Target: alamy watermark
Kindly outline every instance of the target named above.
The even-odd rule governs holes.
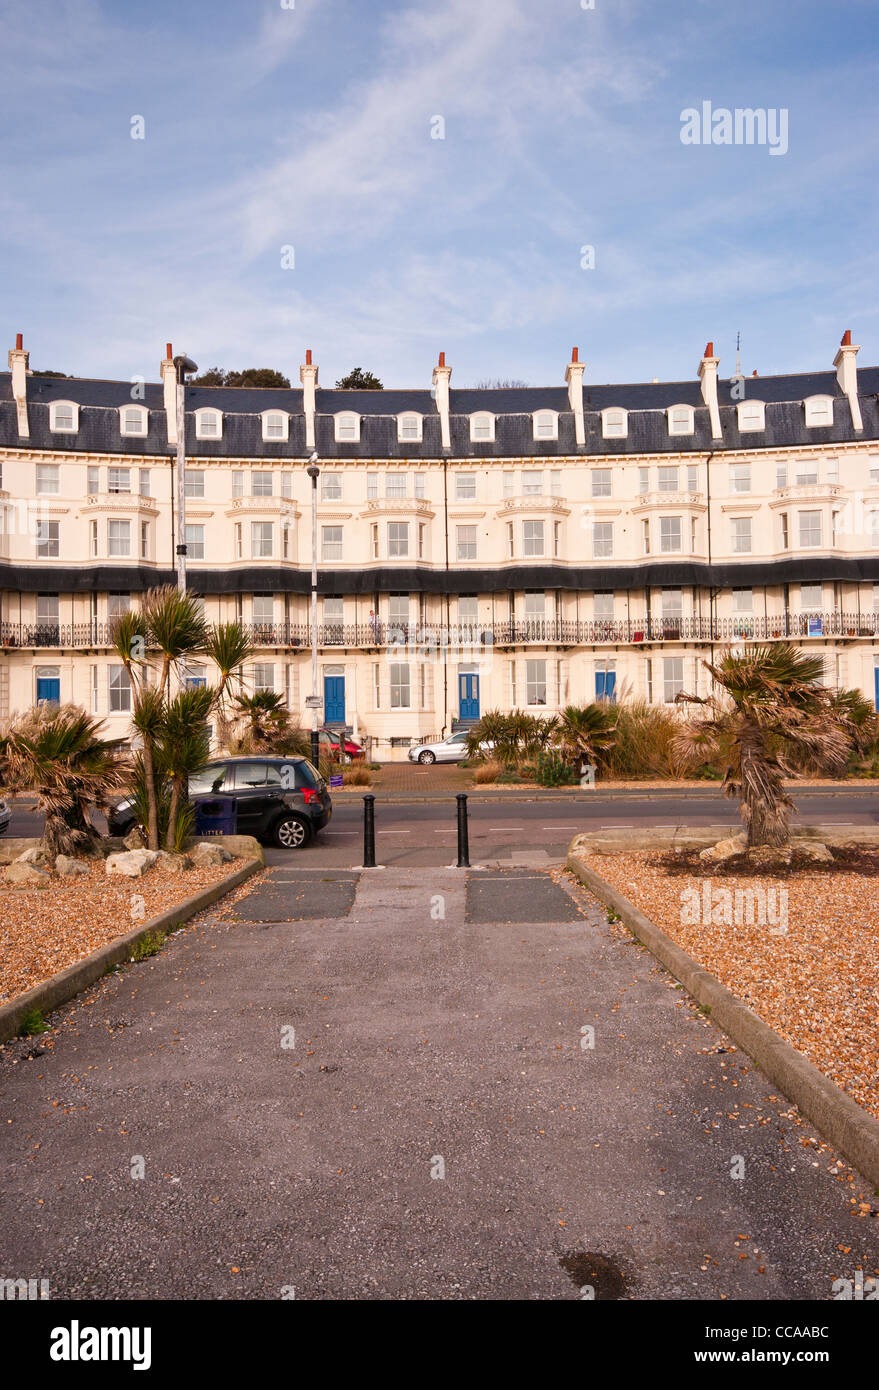
[[[789,108],[713,108],[710,100],[703,100],[701,108],[685,108],[680,115],[681,126],[680,137],[681,143],[687,145],[767,145],[771,156],[785,155],[789,148]]]
[[[715,887],[710,879],[705,879],[699,887],[689,887],[680,892],[680,921],[682,925],[721,926],[752,926],[767,927],[770,936],[786,935],[788,931],[788,889],[774,885],[767,888],[760,884],[746,888]]]

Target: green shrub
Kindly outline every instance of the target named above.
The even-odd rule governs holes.
[[[537,780],[540,785],[546,787],[567,786],[576,784],[578,780],[576,773],[561,753],[553,751],[539,753],[537,761]]]
[[[158,953],[162,946],[164,938],[159,932],[152,932],[135,944],[131,952],[131,959],[135,961],[141,961],[151,957]]]
[[[21,1021],[18,1032],[20,1036],[31,1036],[41,1034],[48,1031],[48,1026],[45,1022],[41,1011],[37,1009],[33,1009],[28,1012]]]

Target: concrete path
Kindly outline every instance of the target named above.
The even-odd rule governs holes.
[[[833,1278],[879,1269],[879,1222],[852,1214],[863,1186],[814,1143],[813,1133],[641,949],[586,896],[535,868],[479,874],[442,869],[292,871],[287,866],[171,940],[160,954],[103,983],[58,1014],[53,1034],[12,1044],[0,1053],[1,1190],[0,1277],[48,1278],[53,1298],[250,1298],[345,1299],[577,1299],[588,1285],[602,1298],[831,1298]]]

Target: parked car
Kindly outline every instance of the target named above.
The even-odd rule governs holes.
[[[321,754],[327,754],[334,759],[339,758],[340,740],[339,731],[321,727],[318,732]],[[344,741],[344,748],[346,757],[351,760],[357,760],[365,758],[365,750],[361,745],[346,737]]]
[[[223,798],[233,800],[237,814],[237,832],[275,843],[279,848],[302,849],[328,822],[332,813],[332,803],[326,782],[305,757],[250,756],[215,760],[190,780],[190,798],[197,806]],[[114,806],[107,817],[110,835],[123,836],[137,824],[132,799],[127,799]]]
[[[468,730],[460,730],[441,741],[416,744],[408,750],[408,760],[426,765],[442,762],[459,762],[467,756],[467,748]],[[491,743],[486,742],[479,745],[481,751],[488,751],[492,747]]]
[[[0,799],[0,835],[5,834],[9,827],[11,819],[11,812],[8,804],[5,799]]]

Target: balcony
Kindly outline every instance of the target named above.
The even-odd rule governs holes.
[[[748,641],[879,638],[879,613],[847,613],[838,611],[738,616],[717,618],[652,615],[638,618],[585,620],[567,619],[520,619],[506,622],[448,626],[428,621],[414,623],[374,621],[362,623],[319,623],[316,638],[320,649],[370,650],[417,647],[423,650],[562,646],[566,647],[637,646],[674,642],[729,643]],[[0,622],[0,650],[53,648],[58,649],[96,649],[110,647],[110,623],[18,623]],[[311,626],[307,623],[259,623],[242,625],[257,649],[311,649]]]

